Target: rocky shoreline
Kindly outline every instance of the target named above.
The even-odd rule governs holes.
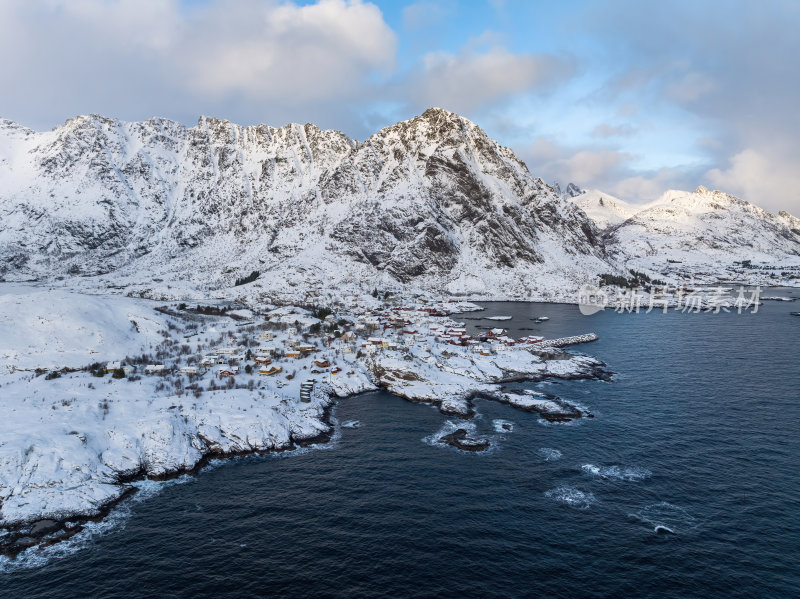
[[[144,480],[149,480],[162,482],[175,479],[185,475],[196,475],[213,460],[221,460],[252,455],[263,455],[286,452],[315,445],[329,443],[335,430],[330,416],[335,402],[331,396],[330,402],[323,410],[321,420],[328,428],[313,436],[292,438],[289,444],[271,449],[227,452],[210,449],[190,468],[182,468],[161,474],[149,475],[142,470],[134,474],[119,477],[115,484],[126,487],[121,495],[99,507],[96,514],[73,514],[62,519],[56,518],[45,518],[0,529],[0,556],[15,558],[22,552],[33,547],[43,548],[67,540],[83,530],[87,523],[100,521],[108,516],[112,509],[138,492],[137,487],[125,485]]]
[[[378,387],[406,401],[435,405],[442,414],[467,419],[475,416],[474,399],[486,399],[508,404],[524,411],[535,412],[548,422],[567,422],[578,418],[594,416],[561,400],[557,400],[563,411],[548,410],[536,405],[524,406],[508,400],[509,392],[503,390],[502,384],[516,382],[538,382],[549,378],[609,380],[610,374],[603,363],[593,359],[592,371],[560,375],[522,375],[508,376],[491,384],[491,388],[473,389],[452,400],[421,398],[392,389],[392,385],[379,382]],[[101,521],[120,503],[130,498],[139,490],[135,487],[128,485],[119,496],[101,505],[91,514],[71,514],[63,518],[50,517],[17,524],[0,529],[0,554],[13,559],[26,550],[37,547],[41,548],[65,541],[81,531],[87,523]],[[284,452],[329,442],[335,429],[330,416],[337,399],[355,396],[368,390],[338,397],[329,392],[326,398],[321,400],[322,412],[320,420],[326,427],[316,434],[309,436],[292,436],[287,444],[267,449],[224,451],[214,447],[215,443],[200,436],[207,448],[194,466],[180,468],[156,474],[148,474],[143,469],[117,478],[115,484],[123,486],[142,480],[165,481],[174,479],[184,475],[195,475],[213,460]],[[472,452],[484,451],[490,447],[490,442],[483,438],[472,438],[465,429],[460,428],[452,433],[441,437],[440,441],[463,451]]]

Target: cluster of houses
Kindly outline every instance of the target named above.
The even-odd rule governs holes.
[[[420,308],[395,307],[377,312],[367,312],[359,317],[354,329],[359,330],[369,329],[373,331],[380,329],[383,334],[370,336],[360,342],[361,350],[370,355],[381,349],[398,349],[402,347],[419,347],[420,351],[429,352],[432,343],[469,348],[474,353],[486,356],[518,346],[525,346],[541,342],[545,338],[532,335],[515,340],[507,335],[505,329],[495,328],[480,335],[468,335],[466,328],[439,324],[440,319],[433,317],[439,311],[435,308],[424,307]]]
[[[321,332],[317,337],[329,351],[327,357],[314,356],[323,350],[316,344],[307,342],[309,333],[299,334],[298,325],[287,327],[283,334],[267,330],[258,335],[258,348],[222,347],[202,357],[197,366],[185,365],[178,370],[184,375],[197,375],[218,365],[217,375],[221,378],[237,377],[241,372],[238,363],[251,362],[246,371],[272,377],[282,372],[284,360],[297,360],[311,357],[311,373],[336,375],[342,371],[341,367],[331,363],[331,354],[346,356],[355,353],[370,355],[382,351],[417,349],[425,353],[430,352],[433,345],[445,345],[485,356],[542,342],[544,338],[532,335],[516,340],[508,336],[505,329],[495,328],[473,335],[468,334],[466,329],[440,317],[446,313],[441,308],[434,306],[383,306],[379,308],[356,304],[346,308],[346,324],[339,320],[341,330],[335,330],[336,317],[331,313],[324,319],[330,332]],[[161,374],[167,371],[164,364],[148,364],[144,370],[146,374]],[[119,362],[108,362],[106,371],[114,371],[121,368],[127,372],[133,371]]]

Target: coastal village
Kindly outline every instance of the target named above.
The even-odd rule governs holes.
[[[436,433],[436,444],[467,452],[486,451],[491,441],[475,436],[469,420],[476,414],[474,400],[481,398],[537,414],[542,424],[564,423],[592,416],[586,408],[520,383],[555,378],[606,379],[605,364],[591,356],[561,351],[559,346],[595,340],[594,334],[558,339],[532,334],[514,338],[503,325],[511,316],[480,314],[481,307],[468,302],[444,302],[364,294],[333,301],[280,306],[224,300],[162,303],[119,296],[84,296],[64,290],[22,286],[10,289],[0,306],[4,311],[0,323],[13,347],[0,355],[3,361],[0,434],[7,442],[0,447],[0,554],[14,555],[30,546],[58,541],[78,532],[87,518],[96,517],[134,490],[141,479],[161,480],[197,471],[208,459],[292,449],[330,441],[336,430],[335,400],[381,389],[409,401],[430,404],[462,425]],[[533,315],[514,330],[545,331],[547,318]],[[27,307],[22,318],[12,318],[23,304]]]
[[[554,340],[534,334],[513,339],[501,326],[486,326],[470,334],[465,323],[450,318],[452,313],[478,311],[479,307],[469,302],[443,303],[395,302],[377,305],[354,296],[335,307],[279,307],[262,312],[236,305],[209,306],[180,304],[158,308],[162,313],[183,321],[188,332],[181,343],[166,342],[153,353],[164,361],[156,363],[149,362],[150,355],[107,362],[103,371],[119,378],[143,374],[151,376],[183,375],[187,381],[182,387],[189,393],[207,388],[266,387],[275,390],[284,398],[294,398],[310,404],[312,391],[321,385],[338,395],[352,386],[346,379],[372,375],[377,357],[427,361],[441,370],[446,367],[437,360],[442,356],[475,359],[508,356],[516,352],[582,343],[597,339],[593,334]],[[494,316],[486,320],[501,321],[512,317]],[[533,319],[537,324],[547,321],[547,316]]]

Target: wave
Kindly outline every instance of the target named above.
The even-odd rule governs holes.
[[[674,535],[692,530],[699,526],[699,522],[689,512],[682,508],[673,504],[666,502],[660,502],[655,504],[647,505],[638,512],[630,515],[631,518],[653,526],[654,533]]]
[[[560,459],[563,455],[561,451],[557,449],[543,447],[536,452],[546,461],[554,461]]]
[[[648,478],[652,476],[652,472],[645,468],[633,466],[634,467],[626,467],[614,465],[602,467],[591,464],[584,464],[580,467],[584,472],[606,480],[611,479],[632,482],[637,482]]]
[[[513,432],[514,426],[515,426],[513,422],[501,419],[496,419],[492,421],[493,427],[495,432],[500,433],[504,433]]]
[[[561,486],[554,489],[551,489],[545,492],[545,497],[552,499],[565,505],[579,509],[587,509],[596,502],[594,495],[569,486]]]
[[[191,475],[183,475],[166,481],[141,480],[130,484],[138,490],[134,495],[118,504],[104,517],[98,521],[89,521],[83,524],[81,530],[71,537],[49,546],[35,546],[23,551],[13,559],[6,556],[0,556],[0,573],[4,573],[39,568],[54,560],[69,557],[82,550],[92,546],[99,536],[117,532],[123,529],[132,514],[132,506],[160,494],[167,487],[184,484],[194,479]],[[67,528],[73,528],[80,524],[67,522]]]

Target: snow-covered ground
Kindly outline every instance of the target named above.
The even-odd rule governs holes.
[[[61,522],[101,514],[106,507],[129,492],[133,481],[143,477],[160,479],[193,470],[208,457],[288,448],[312,439],[323,440],[330,431],[326,410],[334,399],[382,387],[409,400],[434,403],[446,414],[471,415],[471,398],[477,394],[516,405],[500,392],[500,382],[517,378],[592,377],[602,364],[587,356],[529,351],[531,347],[482,344],[484,356],[471,345],[452,345],[449,331],[461,323],[415,309],[392,309],[369,296],[342,301],[332,315],[291,307],[235,306],[230,309],[223,303],[180,305],[114,296],[92,296],[60,289],[0,283],[0,544],[20,548],[40,541],[28,528],[45,519]],[[479,308],[464,302],[431,306],[428,311]],[[301,384],[315,382],[307,402],[301,401]],[[147,364],[164,365],[163,374],[145,374]],[[125,368],[113,375],[105,370],[110,360]],[[255,364],[258,356],[271,356],[270,365]],[[239,368],[237,375],[223,378],[220,371]],[[258,374],[266,368],[281,368],[275,375]]]

